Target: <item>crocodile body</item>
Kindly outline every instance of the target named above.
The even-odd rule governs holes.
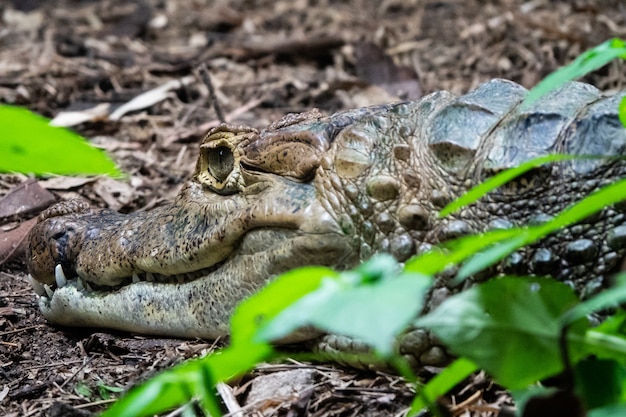
[[[616,116],[622,94],[607,96],[588,84],[570,83],[526,108],[520,104],[528,91],[515,83],[496,79],[461,97],[442,91],[414,101],[347,111],[326,117],[316,112],[288,116],[262,131],[246,127],[224,125],[212,130],[202,143],[195,172],[171,204],[150,211],[125,215],[107,210],[93,210],[77,202],[63,202],[44,213],[30,237],[29,270],[40,299],[40,309],[51,322],[63,325],[106,327],[135,332],[176,336],[214,338],[227,335],[229,317],[234,307],[277,274],[302,265],[325,265],[345,270],[379,252],[388,252],[401,262],[444,241],[470,233],[542,222],[604,185],[626,176],[626,163],[616,158],[570,160],[537,168],[451,216],[439,218],[436,213],[449,202],[496,173],[542,155],[557,153],[618,157],[626,155],[626,132]],[[626,250],[626,221],[623,206],[616,205],[509,257],[492,272],[549,274],[557,279],[571,282],[582,295],[603,287],[610,274],[619,269]],[[411,334],[416,357],[426,364],[442,360],[425,333]],[[441,298],[456,290],[442,276],[432,298]]]

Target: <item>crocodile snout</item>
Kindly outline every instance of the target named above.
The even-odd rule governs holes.
[[[53,284],[55,280],[55,268],[60,264],[66,272],[73,270],[74,259],[81,248],[84,240],[84,233],[86,226],[84,220],[78,220],[76,215],[84,213],[89,209],[85,202],[75,200],[60,203],[48,209],[41,214],[38,224],[31,230],[28,252],[29,264],[29,273],[38,281],[45,284]]]

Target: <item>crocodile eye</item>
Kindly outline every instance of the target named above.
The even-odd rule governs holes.
[[[210,149],[207,156],[208,158],[208,170],[211,175],[220,182],[224,182],[228,177],[234,168],[234,157],[232,151],[227,147],[222,146]]]

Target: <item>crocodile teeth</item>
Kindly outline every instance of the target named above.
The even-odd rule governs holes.
[[[136,283],[140,282],[140,280],[138,274],[135,272],[133,272],[132,275],[132,283]]]
[[[155,280],[154,275],[150,272],[146,272],[146,281],[150,282],[154,282]]]
[[[42,296],[46,293],[43,284],[33,278],[31,274],[28,274],[28,280],[31,286],[37,295]]]
[[[85,288],[82,280],[79,276],[76,281],[76,288],[79,290],[83,290]]]
[[[87,281],[83,281],[83,285],[86,290],[92,292],[93,290]]]
[[[55,279],[57,286],[57,288],[61,288],[67,285],[67,279],[65,275],[62,267],[61,264],[57,264],[55,268]]]
[[[43,285],[46,295],[47,293],[48,298],[52,298],[54,293],[54,292],[47,283]]]

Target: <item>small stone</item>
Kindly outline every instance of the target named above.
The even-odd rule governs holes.
[[[588,239],[581,239],[568,243],[565,249],[564,256],[570,263],[576,265],[586,263],[592,260],[596,257],[598,253],[598,249],[596,245],[592,240]]]
[[[305,395],[307,391],[312,389],[315,384],[315,377],[316,371],[309,368],[301,368],[290,370],[270,373],[256,377],[251,384],[246,399],[246,405],[250,413],[254,415],[268,412],[268,408],[274,410],[266,405],[275,403],[276,398],[299,398]]]

